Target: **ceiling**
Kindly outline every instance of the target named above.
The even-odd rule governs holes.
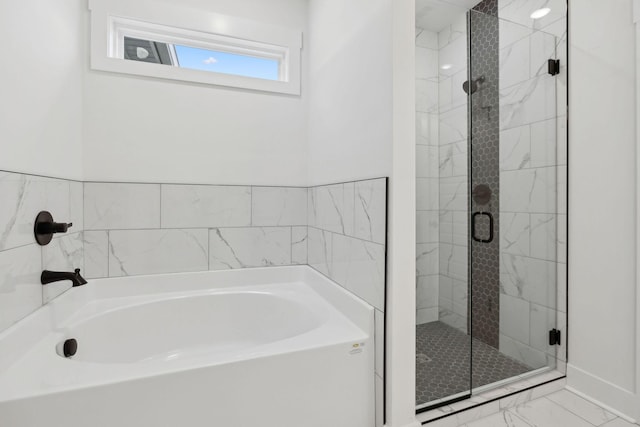
[[[482,0],[416,0],[416,26],[423,29],[436,32],[440,31],[450,24],[461,15],[465,13],[476,5]]]

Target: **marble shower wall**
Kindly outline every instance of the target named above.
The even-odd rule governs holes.
[[[500,306],[500,351],[533,367],[564,365],[565,346],[548,346],[548,331],[554,327],[560,329],[566,339],[566,183],[567,148],[566,133],[566,2],[559,0],[501,0],[499,4],[500,28],[500,190],[501,279]],[[547,75],[547,61],[550,57],[561,60],[561,73],[556,76]],[[551,13],[544,18],[534,21],[529,18],[530,13],[541,7],[551,7]]]
[[[439,269],[438,320],[467,333],[468,285],[468,120],[468,105],[467,96],[463,89],[463,83],[468,79],[467,36],[467,18],[464,12],[453,23],[438,33],[439,61],[439,157],[439,204],[438,208],[440,225],[438,238],[439,252]]]
[[[438,127],[439,95],[438,33],[416,27],[416,124],[416,177],[417,181],[416,244],[416,282],[417,300],[416,324],[422,324],[438,320],[438,304],[439,284],[438,277],[439,249],[438,245],[440,220],[438,209],[439,203]]]
[[[467,78],[467,25],[465,13],[460,13],[459,17],[438,33],[416,28],[416,110],[417,236],[416,260],[417,264],[417,325],[439,320],[466,332],[467,328],[468,285],[467,276],[467,182],[468,176],[467,145],[467,97],[462,87]]]
[[[77,268],[84,270],[83,243],[83,224],[82,183],[80,182],[7,172],[0,172],[0,192],[2,199],[0,206],[0,332],[26,316],[71,287],[70,282],[57,282],[43,287],[40,283],[40,275],[43,269],[70,271]],[[33,231],[35,217],[42,210],[50,210],[56,222],[73,222],[73,227],[65,234],[57,234],[48,246],[40,246],[35,242]]]
[[[86,275],[90,278],[113,277],[146,274],[168,273],[303,264],[307,263],[307,188],[285,187],[146,184],[100,183],[86,182],[84,188],[85,234],[84,238]]]

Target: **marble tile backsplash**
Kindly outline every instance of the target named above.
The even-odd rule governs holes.
[[[3,201],[0,205],[0,332],[37,309],[43,304],[70,288],[70,282],[59,282],[43,287],[40,283],[40,273],[45,269],[66,271],[84,267],[83,258],[83,228],[82,183],[80,182],[7,172],[0,172],[0,192]],[[67,234],[57,234],[48,246],[40,246],[35,242],[33,231],[35,217],[42,210],[50,211],[57,222],[72,222],[73,226]]]
[[[5,201],[0,210],[0,331],[11,325],[70,288],[70,282],[58,282],[42,287],[39,277],[43,269],[66,271],[80,268],[84,277],[89,279],[151,274],[309,264],[382,311],[384,306],[386,218],[386,178],[309,188],[289,187],[150,184],[127,183],[79,182],[0,171],[0,193]],[[57,221],[74,222],[69,233],[56,235],[49,245],[42,247],[34,242],[33,221],[40,210],[49,210]]]
[[[384,308],[384,273],[386,226],[386,178],[306,188],[290,187],[99,183],[84,183],[85,230],[84,241],[86,273],[89,278],[190,271],[217,270],[286,265],[308,264],[339,283],[380,310]]]
[[[385,286],[386,222],[386,178],[314,187],[309,189],[308,198],[308,264],[374,306],[377,310],[384,311]]]
[[[147,184],[85,183],[84,204],[87,225],[85,239],[87,274],[89,278],[126,276],[131,275],[231,269],[299,264],[306,264],[307,188],[287,187]]]

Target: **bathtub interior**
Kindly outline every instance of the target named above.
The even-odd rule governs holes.
[[[76,353],[70,360],[109,363],[130,363],[150,361],[167,362],[201,353],[232,354],[302,334],[320,326],[329,317],[329,310],[322,306],[303,306],[294,299],[297,294],[292,291],[277,294],[267,291],[252,291],[209,293],[162,299],[145,303],[136,303],[108,311],[70,325],[64,333],[81,344]]]

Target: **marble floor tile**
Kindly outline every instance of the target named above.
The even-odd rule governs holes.
[[[558,404],[594,425],[598,426],[616,418],[615,415],[577,395],[567,390],[562,390],[547,396],[548,399]]]
[[[608,427],[634,427],[635,425],[615,415],[567,390],[563,389],[547,396],[530,401],[492,415],[464,424],[460,424],[459,427],[591,427],[595,426]]]
[[[517,416],[517,415],[507,411],[503,411],[490,416],[465,425],[464,427],[531,427],[533,426]]]
[[[593,425],[573,413],[564,407],[546,398],[541,398],[516,407],[508,411],[515,414],[534,427],[592,427]]]
[[[621,418],[617,418],[604,424],[600,427],[637,427],[637,425],[629,422]]]

